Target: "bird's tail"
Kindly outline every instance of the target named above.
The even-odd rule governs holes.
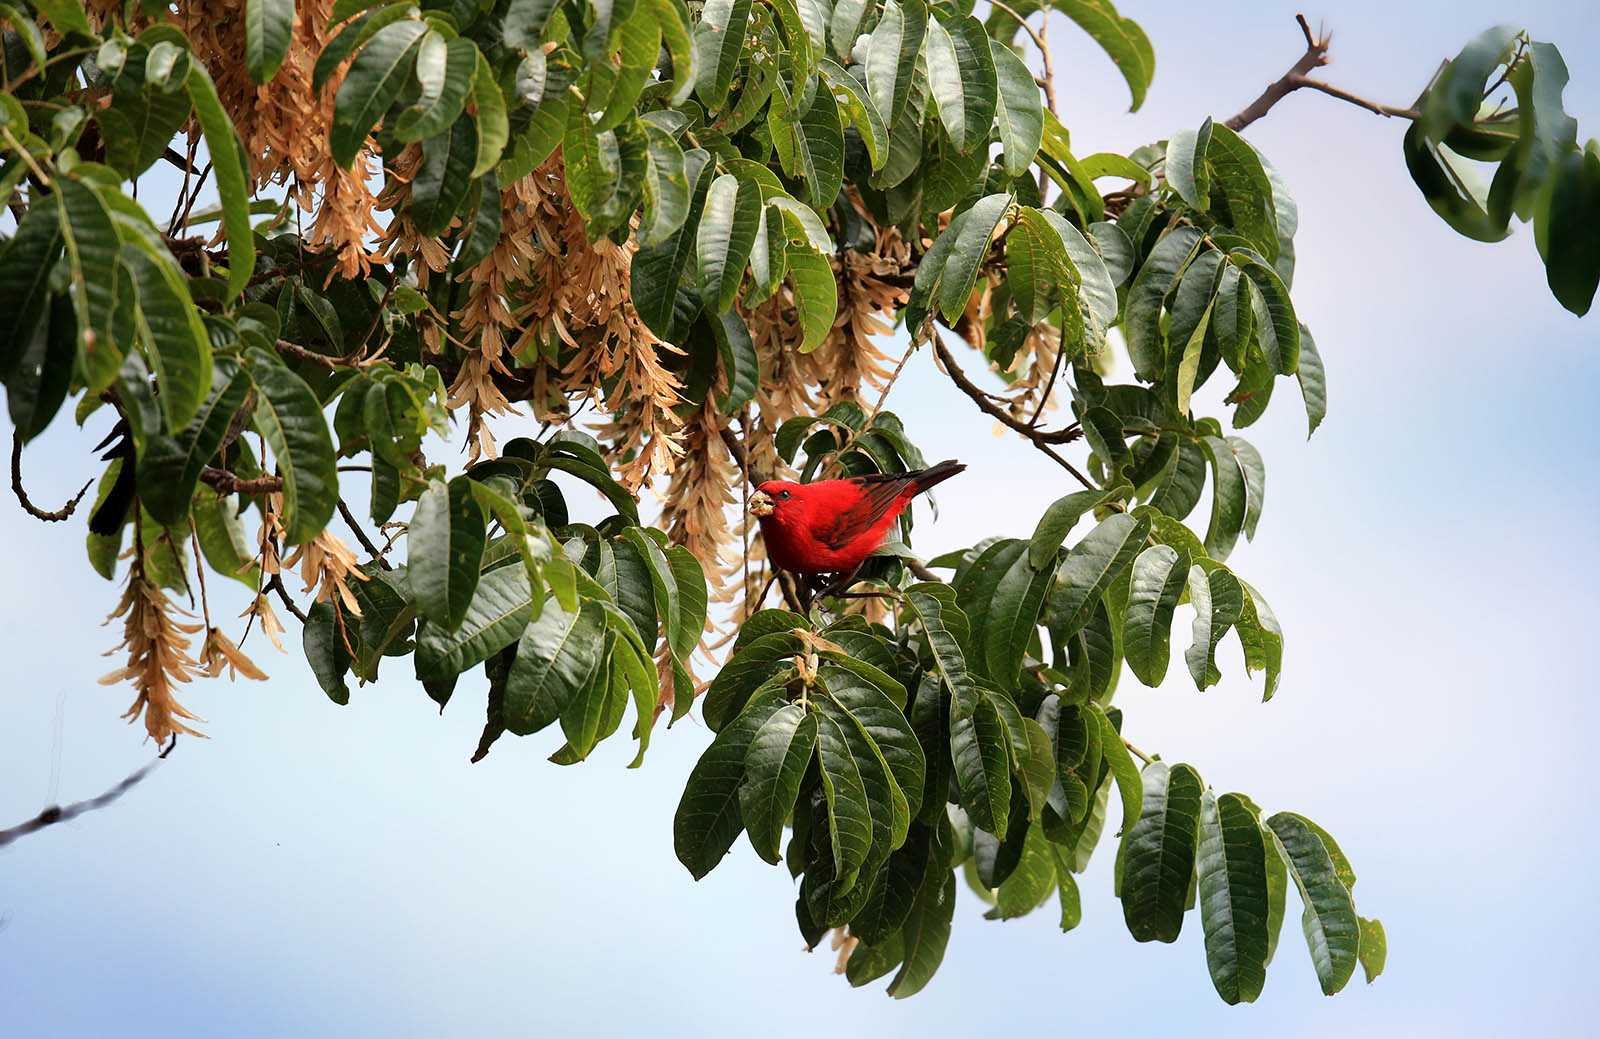
[[[913,480],[915,492],[919,494],[965,470],[967,466],[954,460],[945,460],[925,469],[905,474]]]

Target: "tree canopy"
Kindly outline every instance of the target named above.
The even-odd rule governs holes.
[[[1531,221],[1554,298],[1581,315],[1600,282],[1600,141],[1582,146],[1560,99],[1568,73],[1555,47],[1503,26],[1472,39],[1408,109],[1375,104],[1310,77],[1328,46],[1306,29],[1306,54],[1247,109],[1126,154],[1078,154],[1058,112],[1043,24],[1064,15],[1106,50],[1139,107],[1156,68],[1149,39],[1105,0],[1005,5],[848,0],[671,0],[161,3],[0,0],[0,193],[11,215],[0,257],[0,366],[13,430],[13,488],[40,520],[67,520],[26,498],[24,448],[64,411],[107,429],[104,475],[86,505],[88,564],[125,587],[117,606],[135,717],[158,744],[197,731],[176,690],[201,675],[266,675],[211,615],[205,579],[240,581],[251,598],[245,623],[279,644],[281,607],[300,625],[303,654],[331,701],[406,667],[442,711],[468,685],[488,693],[478,761],[504,737],[560,728],[556,764],[578,764],[630,716],[641,765],[659,714],[681,719],[697,702],[716,737],[688,778],[673,830],[678,858],[698,880],[738,841],[800,880],[795,917],[808,946],[838,929],[848,980],[911,996],[937,972],[962,881],[1005,920],[1052,903],[1069,931],[1081,913],[1076,879],[1094,853],[1116,856],[1117,896],[1134,939],[1171,942],[1198,905],[1211,981],[1227,1003],[1257,998],[1294,884],[1307,948],[1324,993],[1384,969],[1383,926],[1356,913],[1352,864],[1317,822],[1208,786],[1197,768],[1130,745],[1114,695],[1126,672],[1150,687],[1168,680],[1177,619],[1191,624],[1178,682],[1216,684],[1218,647],[1231,633],[1268,700],[1278,689],[1285,635],[1262,594],[1226,562],[1263,515],[1265,461],[1242,436],[1285,383],[1315,432],[1328,407],[1321,355],[1292,302],[1297,214],[1288,184],[1240,132],[1289,92],[1308,87],[1410,122],[1402,158],[1428,204],[1461,235],[1490,242]],[[843,592],[770,572],[745,503],[759,479],[897,473],[924,466],[917,433],[892,411],[894,381],[908,364],[935,365],[988,417],[1055,461],[1075,487],[1039,516],[1031,539],[992,539],[925,561],[911,550],[912,518]],[[171,217],[147,210],[136,189],[161,177],[182,182]],[[458,474],[422,450],[455,429],[471,447]],[[1203,390],[1227,385],[1223,419],[1195,413]],[[538,436],[497,436],[511,413],[538,419]],[[966,368],[998,373],[1004,389],[988,390]],[[660,495],[660,515],[640,514],[643,489]]]

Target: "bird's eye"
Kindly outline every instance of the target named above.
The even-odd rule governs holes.
[[[782,500],[787,500],[791,498],[791,492],[787,490],[784,490],[779,492],[779,498]]]

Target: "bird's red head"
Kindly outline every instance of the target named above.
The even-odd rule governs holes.
[[[756,493],[751,497],[748,508],[751,514],[763,519],[775,514],[783,508],[783,503],[793,500],[802,491],[802,485],[790,481],[772,480],[759,484]]]

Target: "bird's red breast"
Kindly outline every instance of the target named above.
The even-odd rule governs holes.
[[[892,523],[915,496],[966,469],[964,465],[948,459],[926,469],[899,474],[883,474],[801,484],[788,481],[762,482],[750,502],[750,512],[759,518],[768,557],[777,568],[798,573],[842,573],[852,571],[883,544]]]

